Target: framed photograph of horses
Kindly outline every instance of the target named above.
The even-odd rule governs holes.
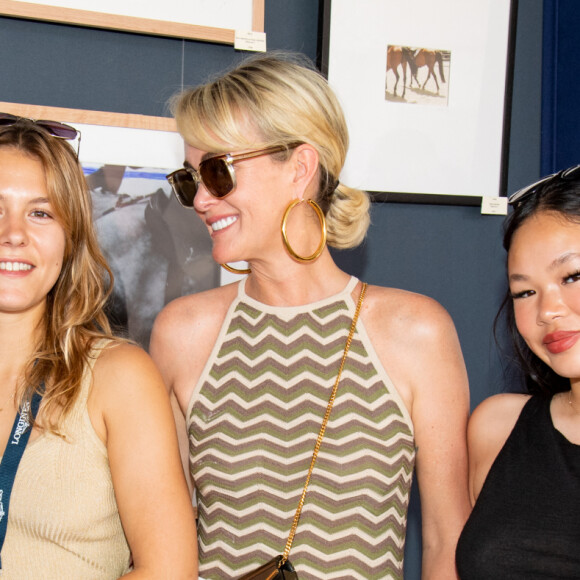
[[[385,100],[407,104],[416,104],[442,106],[448,106],[448,89],[450,81],[451,52],[445,50],[403,46],[387,45],[387,52],[385,82]]]
[[[344,108],[350,132],[350,147],[342,177],[345,183],[370,191],[375,200],[479,205],[483,196],[505,196],[511,94],[516,0],[359,0],[355,9],[349,0],[325,0],[324,48],[322,67]]]
[[[101,0],[97,3],[92,0],[37,0],[33,2],[25,2],[18,0],[0,0],[0,15],[8,16],[139,33],[213,42],[234,45],[236,31],[264,32],[264,10],[265,0],[199,0],[166,0],[162,2],[135,2],[135,0]]]
[[[212,259],[212,243],[205,226],[195,213],[182,208],[173,196],[164,175],[183,165],[184,152],[183,143],[172,119],[166,118],[39,106],[0,102],[0,111],[35,119],[52,119],[71,124],[80,131],[79,156],[92,195],[93,215],[101,247],[115,276],[114,291],[109,306],[109,317],[117,329],[147,348],[153,323],[158,312],[171,300],[183,295],[215,287],[221,284],[220,268]]]

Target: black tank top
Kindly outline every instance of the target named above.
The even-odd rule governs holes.
[[[532,397],[525,405],[514,428],[492,466],[470,517],[459,539],[456,558],[460,580],[489,580],[580,579],[580,447],[569,442],[553,425],[550,413],[550,399]]]

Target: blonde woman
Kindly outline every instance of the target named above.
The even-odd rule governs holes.
[[[222,265],[245,259],[249,266],[243,281],[176,300],[159,315],[153,331],[152,354],[186,417],[190,446],[190,467],[196,489],[199,514],[200,575],[211,580],[240,577],[265,563],[284,550],[352,324],[363,284],[337,267],[327,247],[350,248],[362,242],[369,224],[368,194],[338,182],[348,147],[348,131],[338,100],[320,74],[293,56],[266,55],[252,58],[209,84],[183,92],[175,102],[175,118],[185,141],[185,167],[168,176],[180,201],[203,220],[213,241],[213,258]],[[402,578],[407,509],[413,471],[416,466],[423,509],[423,578],[454,578],[454,546],[468,511],[465,429],[468,411],[468,393],[465,369],[453,323],[441,306],[428,298],[397,289],[372,286],[366,292],[288,558],[301,580],[319,578]]]
[[[113,338],[103,309],[110,288],[111,274],[99,250],[91,218],[90,196],[75,151],[67,141],[78,136],[74,128],[57,122],[27,120],[0,113],[0,345],[0,441],[4,454],[0,467],[0,560],[3,579],[33,580],[145,578],[156,579],[197,578],[195,524],[179,457],[170,406],[161,378],[149,357],[139,348]]]

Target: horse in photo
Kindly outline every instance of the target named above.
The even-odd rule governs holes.
[[[435,69],[435,64],[438,64],[440,78],[442,83],[446,82],[444,73],[442,52],[438,50],[422,49],[413,49],[406,47],[402,47],[402,53],[403,59],[408,63],[411,71],[411,75],[410,88],[414,79],[423,91],[430,77],[434,78],[437,88],[437,92],[439,95],[440,88]],[[419,67],[427,66],[428,70],[427,77],[421,86],[417,76]]]
[[[398,70],[399,65],[402,65],[403,79],[403,87],[402,96],[404,99],[406,86],[406,65],[403,59],[402,47],[389,45],[387,49],[387,62],[386,73],[390,70],[394,73],[396,79],[392,95],[397,96],[397,86],[400,78]],[[387,80],[385,80],[385,91],[387,91]]]
[[[170,301],[180,296],[219,286],[219,266],[213,261],[211,240],[202,222],[191,212],[185,212],[174,198],[165,179],[166,170],[108,165],[83,164],[93,201],[93,214],[101,247],[108,260],[115,277],[114,290],[107,309],[109,317],[115,329],[147,348],[153,323],[158,312]]]

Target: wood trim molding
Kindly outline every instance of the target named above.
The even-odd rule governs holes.
[[[0,112],[8,113],[33,119],[49,119],[63,122],[122,127],[166,131],[177,131],[174,118],[99,111],[86,110],[43,106],[4,102],[0,102]]]
[[[231,29],[212,27],[128,16],[115,15],[106,13],[52,6],[16,0],[0,0],[0,16],[5,16],[98,28],[153,35],[196,40],[233,45],[235,40],[235,30]],[[253,0],[252,23],[254,31],[264,32],[264,20],[265,0]]]

